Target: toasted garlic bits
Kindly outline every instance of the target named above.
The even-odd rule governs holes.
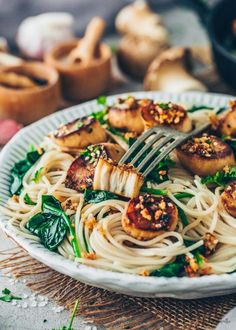
[[[188,132],[192,129],[192,124],[190,119],[185,109],[180,105],[175,104],[171,102],[163,103],[153,102],[147,106],[142,108],[141,113],[144,123],[145,129],[148,129],[154,126],[168,126],[177,130],[184,132]]]
[[[154,238],[168,231],[175,230],[178,220],[178,212],[176,207],[172,201],[168,197],[160,196],[143,195],[132,199],[129,202],[122,218],[122,226],[125,231],[132,236],[139,240],[149,240]]]
[[[228,213],[232,216],[236,218],[236,181],[234,182],[233,182],[226,187],[224,191],[221,195],[221,201],[224,207]]]
[[[232,149],[224,142],[220,139],[215,136],[204,133],[202,136],[192,138],[177,148],[177,155],[181,163],[184,167],[188,169],[192,172],[201,176],[212,175],[218,171],[223,169],[225,166],[229,166],[235,164],[234,155]]]

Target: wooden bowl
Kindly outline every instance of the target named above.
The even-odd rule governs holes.
[[[72,49],[75,48],[78,43],[79,39],[77,40],[73,40],[61,43],[48,52],[45,57],[45,61],[59,72],[62,86],[62,93],[65,99],[75,102],[83,101],[91,99],[101,95],[101,93],[105,92],[109,84],[111,75],[111,53],[110,49],[106,44],[102,43],[99,50],[100,56],[96,59],[88,66],[83,65],[83,63],[68,64],[68,63],[62,61],[62,58],[69,54]]]
[[[47,80],[47,84],[43,86],[37,86],[32,88],[18,89],[10,88],[0,85],[0,119],[10,118],[24,124],[28,124],[54,112],[58,107],[60,99],[59,76],[56,70],[45,64],[37,62],[32,62],[28,63],[23,63],[16,66],[6,67],[1,68],[1,72],[11,72],[37,77],[37,78]]]

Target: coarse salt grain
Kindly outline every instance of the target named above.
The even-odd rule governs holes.
[[[24,299],[28,298],[28,295],[27,294],[23,294],[22,297]]]
[[[27,308],[28,306],[28,305],[25,301],[22,305],[23,308]]]
[[[54,309],[55,313],[61,313],[64,309],[64,307],[57,307]]]
[[[12,302],[12,306],[13,304],[14,306],[18,304],[17,303],[14,299]]]
[[[33,307],[37,307],[37,305],[38,305],[36,301],[32,301],[34,302],[31,302],[30,306]]]
[[[41,302],[39,302],[38,305],[39,307],[43,307],[47,305],[47,302],[43,301]]]

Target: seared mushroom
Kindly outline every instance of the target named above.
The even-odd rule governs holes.
[[[224,207],[228,213],[232,216],[236,218],[236,182],[233,182],[227,186],[224,191],[221,195],[221,201]]]
[[[108,109],[108,120],[111,126],[117,129],[130,132],[135,132],[139,134],[143,132],[144,126],[140,112],[142,108],[144,108],[153,102],[151,100],[145,99],[138,100],[131,96],[124,99],[119,98],[117,102]]]
[[[230,110],[226,113],[219,117],[219,121],[217,129],[223,135],[234,137],[236,136],[236,100],[229,102]]]
[[[141,114],[144,123],[145,129],[149,129],[150,127],[163,125],[165,126],[169,126],[177,130],[184,132],[189,132],[192,128],[192,124],[190,119],[185,109],[180,105],[169,102],[165,103],[155,102],[148,107],[142,108]]]
[[[144,80],[144,86],[145,90],[156,90],[172,92],[195,91],[206,91],[206,87],[199,81],[192,76],[189,71],[190,63],[190,51],[186,48],[172,48],[165,51],[151,63]]]
[[[119,165],[115,163],[110,160],[107,160],[100,158],[98,162],[96,167],[94,176],[93,189],[98,189],[108,191],[127,197],[132,198],[137,196],[144,181],[142,176],[136,172],[132,165]]]
[[[232,149],[224,142],[220,139],[212,135],[204,134],[201,136],[192,138],[177,148],[177,155],[182,165],[195,174],[202,176],[212,175],[216,173],[217,171],[222,170],[225,166],[229,166],[235,163],[234,155]]]
[[[107,139],[106,131],[95,118],[88,116],[90,117],[85,117],[77,119],[58,128],[51,136],[51,137],[58,145],[62,147],[75,148],[83,148],[95,143],[105,142]]]
[[[95,169],[99,158],[110,159],[115,160],[113,161],[118,162],[123,155],[124,151],[118,144],[108,143],[100,143],[102,144],[93,145],[89,146],[86,150],[82,151],[80,156],[75,159],[68,170],[65,182],[65,186],[72,189],[79,191],[83,190],[87,188],[92,188]]]
[[[176,228],[178,220],[178,211],[176,207],[172,201],[168,197],[160,196],[142,195],[137,197],[130,200],[127,206],[124,214],[122,218],[122,226],[125,232],[126,232],[133,237],[139,240],[149,240],[154,238],[168,231],[172,231]]]

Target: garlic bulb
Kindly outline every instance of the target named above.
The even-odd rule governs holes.
[[[37,16],[29,17],[22,21],[18,29],[17,36],[17,44],[20,50],[24,56],[34,59],[42,59],[45,53],[56,44],[60,42],[74,37],[73,28],[74,19],[69,13],[57,12],[52,13],[47,13],[41,14]]]

